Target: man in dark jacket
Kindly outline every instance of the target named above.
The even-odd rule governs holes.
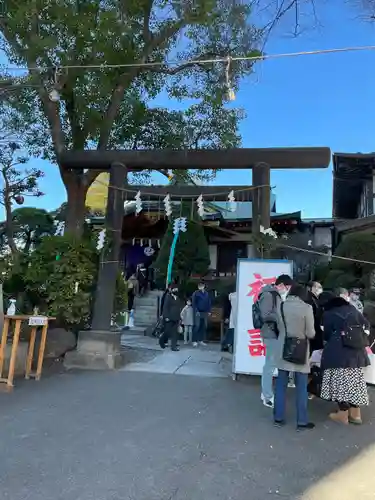
[[[310,341],[310,348],[311,352],[323,349],[323,341],[322,318],[323,312],[321,304],[319,302],[319,298],[323,291],[323,287],[318,281],[314,281],[309,284],[308,301],[306,302],[311,305],[313,309],[314,319],[315,337]]]
[[[170,338],[171,342],[171,351],[179,351],[179,348],[177,347],[178,327],[180,322],[181,312],[183,305],[182,301],[178,298],[178,289],[177,285],[173,285],[171,289],[170,293],[165,296],[163,307],[162,314],[164,321],[164,332],[159,339],[159,343],[160,347],[164,349],[166,343]]]
[[[193,332],[193,345],[195,348],[198,344],[202,345],[206,345],[204,341],[206,334],[208,322],[208,317],[211,312],[212,305],[210,297],[203,282],[200,282],[198,286],[198,290],[193,293],[192,300],[192,304],[194,312],[194,320],[195,320]]]

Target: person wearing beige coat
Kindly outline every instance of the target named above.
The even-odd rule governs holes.
[[[310,365],[309,363],[310,355],[309,343],[307,342],[306,356],[304,364],[297,364],[288,362],[283,359],[283,350],[286,337],[291,337],[311,340],[315,335],[315,331],[314,318],[312,306],[304,301],[308,300],[307,291],[302,285],[294,284],[291,289],[283,305],[283,314],[278,321],[278,328],[279,332],[276,357],[276,366],[278,370],[278,376],[276,380],[274,418],[275,425],[280,426],[285,423],[286,394],[290,371],[294,374],[296,389],[297,429],[313,429],[315,425],[309,422],[307,413],[308,395],[307,388]]]

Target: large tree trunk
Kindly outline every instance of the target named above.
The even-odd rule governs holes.
[[[12,213],[12,208],[11,203],[9,199],[9,197],[6,193],[5,197],[5,201],[6,223],[6,232],[8,243],[8,245],[13,255],[16,255],[18,252],[14,237],[14,231]]]
[[[65,222],[65,232],[72,234],[78,237],[82,237],[83,233],[86,209],[85,207],[85,203],[88,187],[85,182],[84,176],[81,177],[74,172],[67,180],[65,177],[65,186],[67,193],[67,202]]]

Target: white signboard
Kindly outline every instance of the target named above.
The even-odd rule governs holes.
[[[47,317],[39,316],[31,316],[29,319],[29,325],[32,326],[43,326],[47,324]]]
[[[263,287],[275,282],[276,278],[282,274],[287,274],[292,277],[293,267],[293,262],[284,260],[265,260],[239,259],[237,267],[237,316],[233,354],[233,374],[246,374],[261,375],[265,357],[265,349],[260,336],[260,330],[255,330],[253,326],[252,311],[252,307]]]

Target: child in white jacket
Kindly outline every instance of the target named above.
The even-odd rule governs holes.
[[[184,308],[182,309],[181,314],[181,321],[184,328],[184,343],[185,345],[191,342],[192,340],[192,334],[194,322],[194,313],[192,305],[192,300],[188,299]]]

